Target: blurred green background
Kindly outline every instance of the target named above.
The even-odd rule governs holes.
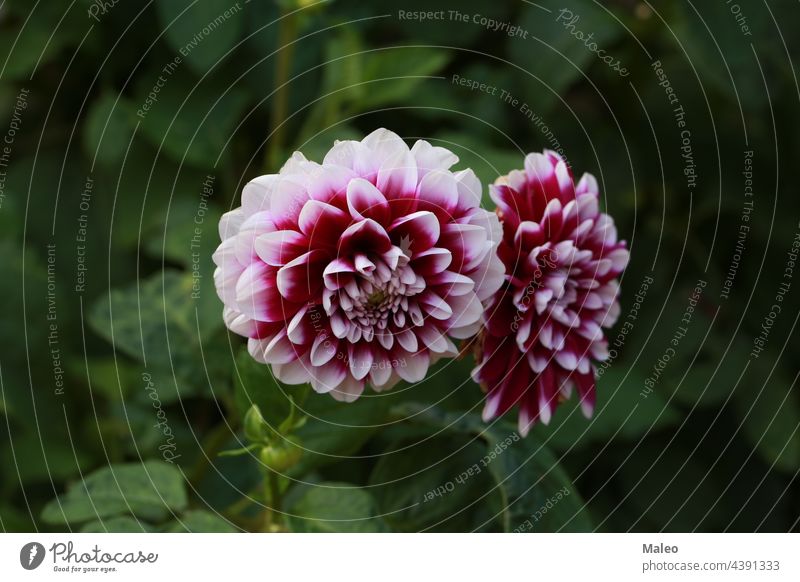
[[[282,504],[270,527],[295,531],[797,531],[800,512],[800,405],[796,333],[800,282],[787,275],[800,214],[794,171],[798,155],[800,38],[791,26],[800,20],[798,2],[584,0],[496,1],[218,0],[26,2],[6,0],[0,4],[0,241],[5,269],[0,282],[0,524],[3,531],[229,531],[264,529],[264,506],[275,506],[254,455],[218,456],[246,444],[240,423],[253,400],[275,426],[288,415],[290,393],[310,419],[296,431],[306,454],[276,485]],[[360,138],[379,126],[450,148],[487,183],[521,165],[525,152],[561,148],[577,176],[588,170],[599,178],[603,202],[633,254],[622,282],[622,320],[609,334],[616,357],[600,378],[596,415],[588,422],[570,402],[524,440],[500,447],[514,433],[514,417],[484,428],[478,419],[483,394],[469,379],[471,357],[443,364],[423,383],[349,405],[277,384],[223,327],[210,256],[219,241],[216,223],[252,177],[275,171],[296,148],[318,162],[335,139]],[[618,335],[630,313],[629,334]]]

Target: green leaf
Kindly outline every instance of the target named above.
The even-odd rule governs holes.
[[[302,488],[302,493],[287,508],[287,523],[292,532],[325,532],[368,533],[386,531],[386,524],[376,516],[377,507],[374,500],[367,490],[344,483],[326,482]]]
[[[480,439],[466,439],[463,435],[428,437],[416,441],[401,441],[383,454],[371,474],[369,484],[382,515],[393,531],[410,532],[423,531],[464,531],[496,529],[500,526],[496,517],[502,509],[500,492],[494,485],[491,475],[479,465],[486,449]],[[478,471],[458,483],[458,478],[478,466]]]
[[[315,131],[320,125],[327,126],[324,122],[335,119],[338,108],[344,103],[358,102],[364,95],[367,89],[363,84],[364,54],[364,47],[358,34],[352,29],[342,29],[337,36],[330,41],[325,48],[325,66],[323,76],[322,106],[314,109],[323,114],[317,121],[316,127],[312,127]],[[315,120],[313,114],[309,120]]]
[[[458,493],[460,484],[469,484],[484,475],[490,475],[495,479],[490,492],[500,495],[499,507],[475,525],[483,528],[492,521],[499,518],[505,531],[592,531],[592,526],[582,498],[567,474],[551,451],[533,434],[521,439],[513,425],[501,422],[486,425],[478,415],[469,413],[448,413],[434,407],[420,407],[411,403],[394,408],[394,415],[445,433],[467,435],[484,444],[479,462],[471,466],[463,465],[460,474],[445,482],[445,489],[441,497],[445,499],[450,495],[447,483],[453,484],[453,493]]]
[[[10,28],[4,25],[0,32],[0,68],[3,68],[3,79],[18,79],[34,75],[41,70],[43,66],[63,55],[67,48],[79,42],[87,29],[86,12],[78,9],[65,11],[63,6],[56,3],[45,3],[33,4],[25,2],[8,2],[3,5],[3,21],[10,20],[6,12],[14,15],[18,22],[25,22],[24,28],[19,25]]]
[[[325,63],[319,100],[312,108],[304,123],[301,135],[312,142],[310,150],[318,152],[315,157],[308,158],[321,160],[330,147],[332,140],[328,135],[335,134],[335,139],[347,139],[348,128],[343,128],[339,124],[333,125],[348,103],[356,103],[362,98],[366,89],[362,82],[362,77],[364,64],[363,45],[359,36],[353,28],[340,29],[336,36],[328,42],[325,48]],[[322,132],[328,134],[322,137],[318,134],[320,127],[327,128]],[[337,137],[341,130],[345,131],[344,137]],[[307,147],[304,143],[302,150],[306,151]]]
[[[5,532],[13,532],[34,531],[36,526],[27,510],[24,510],[9,503],[7,504],[0,504],[0,521]]]
[[[141,248],[153,259],[183,266],[200,275],[201,296],[215,296],[213,281],[213,263],[211,256],[219,243],[217,227],[221,214],[217,200],[222,194],[219,174],[200,172],[192,166],[180,166],[147,140],[138,135],[121,159],[95,168],[89,220],[89,250],[100,247],[91,258],[91,264],[102,264],[107,258],[109,242],[113,256],[120,258],[119,252],[141,253]],[[138,278],[136,260],[116,260],[111,268],[114,280]],[[108,283],[91,276],[90,281],[95,282],[96,292],[89,295],[107,292]],[[71,187],[79,192],[84,188],[82,181]],[[77,202],[65,206],[80,212]],[[74,245],[75,233],[65,229]],[[106,229],[94,228],[94,224],[105,224]]]
[[[139,375],[136,385],[138,392],[125,401],[112,403],[107,414],[98,423],[104,439],[109,441],[108,447],[114,454],[138,456],[148,451],[172,460],[185,459],[184,453],[192,454],[197,446],[197,427],[193,431],[180,413],[167,409],[159,414],[158,401],[153,398],[162,396],[162,391],[155,392]]]
[[[673,19],[675,34],[680,40],[701,80],[714,86],[720,93],[732,100],[738,97],[745,108],[758,108],[767,105],[768,94],[765,90],[760,67],[765,67],[768,79],[773,65],[780,66],[785,55],[775,32],[775,26],[767,9],[754,9],[746,11],[747,24],[751,34],[746,37],[737,25],[735,17],[731,12],[731,4],[724,2],[700,2],[692,4],[676,4],[677,12]],[[750,42],[757,47],[758,61],[750,47]],[[783,12],[779,8],[773,7],[776,14]]]
[[[396,391],[380,394],[370,393],[362,395],[356,402],[345,404],[337,401],[327,394],[311,394],[304,405],[299,407],[299,411],[308,417],[308,421],[294,432],[304,447],[303,458],[290,472],[294,475],[301,475],[316,467],[341,460],[357,451],[373,435],[382,428],[388,414],[389,407],[403,394]]]
[[[519,105],[511,105],[504,91],[511,92],[520,73],[509,68],[497,67],[495,62],[480,62],[465,66],[446,76],[436,91],[428,91],[414,95],[415,106],[421,107],[415,114],[439,126],[456,121],[458,132],[469,138],[471,142],[481,144],[477,152],[482,153],[487,150],[496,150],[492,142],[504,143],[513,150],[515,145],[510,136],[522,128],[520,121],[530,122],[530,135],[536,135],[531,131],[537,127],[518,110]],[[485,85],[485,91],[464,85],[463,79]],[[522,163],[516,160],[515,165]]]
[[[256,443],[244,447],[228,450],[221,451],[218,456],[223,457],[235,457],[253,453],[255,451],[260,449],[263,445]]]
[[[641,394],[644,384],[643,374],[636,368],[627,368],[620,362],[616,362],[610,367],[605,369],[598,380],[597,401],[592,419],[588,419],[582,414],[576,395],[560,405],[547,426],[536,424],[531,432],[548,445],[559,450],[584,447],[599,442],[606,442],[614,438],[638,440],[642,435],[674,425],[680,418],[678,412],[668,403],[664,395],[664,388],[653,391],[645,397]]]
[[[515,441],[516,432],[510,431],[505,433],[495,430],[486,431],[488,456],[493,460],[487,465],[489,470],[495,478],[499,487],[503,490],[506,507],[503,513],[504,531],[545,531],[549,532],[560,531],[586,532],[594,530],[584,502],[576,488],[556,457],[537,439],[531,436]]]
[[[263,489],[263,480],[264,476],[257,454],[235,456],[219,456],[211,460],[211,466],[197,486],[197,495],[209,509],[215,512],[223,512],[231,505],[240,501],[247,492]],[[234,448],[242,442],[236,438],[232,438],[225,444],[225,448]]]
[[[366,83],[363,96],[351,105],[351,110],[362,111],[397,102],[401,102],[413,96],[415,92],[421,90],[421,86],[431,76],[443,69],[451,59],[450,55],[443,50],[438,48],[396,46],[368,53],[364,58],[362,82]]]
[[[606,50],[608,55],[614,55],[613,44],[625,33],[625,29],[599,5],[591,0],[543,0],[524,5],[518,25],[529,33],[527,38],[512,37],[508,39],[510,60],[525,71],[519,71],[519,92],[532,110],[546,111],[564,95],[567,88],[583,77],[584,73],[592,66],[607,67],[585,44],[585,40],[574,37],[571,29],[563,25],[576,15],[580,18],[573,23],[575,31],[594,35],[590,42],[595,42],[600,50]],[[561,9],[571,11],[573,16],[566,21]]]
[[[204,510],[192,510],[184,513],[174,525],[169,526],[164,530],[169,532],[190,533],[228,533],[240,531],[220,515]]]
[[[228,156],[227,146],[237,122],[249,99],[243,92],[220,84],[215,85],[208,81],[198,83],[179,70],[168,77],[148,111],[139,110],[140,133],[157,147],[162,147],[173,159],[203,167],[214,167],[218,158]],[[137,93],[139,103],[145,103],[153,87],[140,84]],[[153,78],[160,77],[157,71]]]
[[[149,524],[132,517],[124,516],[118,516],[106,519],[93,521],[86,524],[79,530],[83,533],[145,533],[154,531],[154,528]]]
[[[232,56],[226,54],[239,40],[244,24],[246,6],[227,0],[157,0],[156,5],[160,25],[166,33],[165,38],[174,51],[182,56],[191,68],[200,73],[204,73],[213,67],[223,67],[230,62]]]
[[[77,450],[68,442],[64,440],[54,442],[48,439],[43,442],[43,435],[37,432],[14,433],[12,445],[14,458],[10,456],[11,450],[0,449],[0,460],[5,467],[14,467],[15,480],[17,476],[21,482],[49,482],[53,480],[60,480],[73,477],[89,464],[89,456],[86,451]]]
[[[93,393],[102,395],[113,402],[119,402],[123,400],[141,385],[141,376],[137,366],[121,359],[115,359],[111,357],[94,357],[85,359],[74,359],[66,363],[72,377],[83,383],[87,383],[87,370]]]
[[[120,161],[128,149],[135,123],[134,113],[127,100],[114,93],[104,93],[91,107],[84,127],[83,140],[84,147],[89,158],[98,160],[103,163],[112,163]]]
[[[691,324],[680,339],[680,344],[669,364],[663,371],[663,375],[648,398],[658,394],[671,401],[691,406],[700,405],[716,405],[726,398],[738,378],[741,368],[736,362],[744,362],[741,346],[735,348],[727,355],[727,362],[719,343],[713,341],[715,331],[711,317],[700,308],[693,313]],[[649,351],[646,361],[657,361],[661,354],[657,352],[664,349],[660,346],[670,345],[676,331],[662,324],[651,331],[651,339],[648,344],[655,347],[654,353]],[[686,307],[682,298],[677,302],[667,302],[666,312],[676,318],[681,317]],[[643,378],[632,369],[629,373],[641,387],[644,382]],[[651,368],[646,370],[647,374],[652,376],[653,372]],[[619,365],[618,370],[624,369],[625,365]],[[637,365],[637,369],[646,369]]]
[[[393,47],[365,52],[358,36],[351,31],[344,31],[328,43],[326,50],[326,63],[320,99],[314,106],[306,119],[301,135],[315,144],[328,143],[332,133],[336,139],[348,139],[338,135],[340,129],[336,122],[356,113],[403,101],[421,90],[421,85],[432,75],[446,66],[450,59],[449,55],[442,50],[422,47]],[[320,127],[329,128],[323,138],[318,135]],[[331,147],[329,143],[328,148],[319,150],[321,155]]]
[[[693,365],[690,371],[677,387],[674,395],[677,401],[687,406],[719,406],[727,399],[735,384],[741,371],[741,366],[735,365],[745,360],[737,360],[735,355],[724,359],[720,356],[720,361],[704,363]]]
[[[278,431],[281,424],[290,414],[292,409],[292,397],[296,398],[298,402],[302,403],[308,390],[307,386],[284,386],[274,376],[270,367],[255,361],[244,346],[238,354],[234,371],[235,401],[240,415],[244,417],[253,405],[257,406],[266,424],[274,431]]]
[[[222,326],[221,312],[222,304],[218,297],[214,283],[215,264],[212,257],[219,243],[217,229],[222,212],[210,202],[219,185],[213,175],[206,175],[193,181],[192,197],[181,196],[184,192],[176,192],[171,198],[168,208],[158,215],[156,222],[147,232],[144,245],[148,254],[160,261],[171,261],[184,267],[187,273],[183,276],[191,279],[192,292],[191,298],[200,316],[200,334],[207,338]]]
[[[185,509],[187,501],[183,477],[178,468],[162,462],[148,461],[141,464],[123,464],[104,467],[87,476],[84,480],[71,486],[66,493],[49,502],[42,511],[42,520],[54,524],[76,523],[129,513],[147,520],[157,521],[167,516],[170,512]]]
[[[34,443],[38,443],[42,431],[62,443],[64,426],[63,399],[53,392],[58,388],[51,361],[34,357],[35,353],[47,355],[51,352],[47,340],[48,325],[30,325],[29,313],[47,314],[47,294],[39,291],[47,286],[47,275],[42,258],[31,249],[35,245],[28,244],[24,247],[12,240],[2,240],[0,246],[4,264],[4,276],[0,278],[0,295],[4,298],[0,305],[0,343],[3,347],[0,357],[0,371],[2,382],[0,397],[10,418],[16,421],[13,437],[0,440],[0,453],[5,461],[11,463],[11,444],[21,437],[20,431],[30,433]],[[37,458],[29,459],[34,466],[26,470],[47,476],[42,450],[40,445]],[[59,311],[59,324],[69,316],[65,311]],[[21,341],[20,332],[27,328],[27,336]],[[65,385],[65,376],[61,375],[61,388]],[[16,470],[8,470],[7,474],[16,476]],[[7,211],[4,201],[0,216]],[[74,471],[74,458],[70,454]]]
[[[199,273],[204,278],[213,279],[214,266],[212,256],[219,243],[217,228],[222,213],[219,208],[209,203],[202,195],[205,188],[213,191],[216,185],[216,180],[204,175],[202,180],[193,180],[197,186],[192,197],[181,196],[182,192],[177,192],[170,201],[169,208],[158,213],[156,222],[148,229],[144,241],[144,247],[148,255],[158,260],[167,260]],[[214,293],[212,284],[210,293]]]
[[[146,371],[151,374],[160,400],[167,403],[181,394],[195,393],[209,382],[205,372],[214,377],[224,362],[224,352],[210,344],[209,337],[223,324],[218,310],[209,311],[207,305],[219,304],[215,301],[204,305],[194,294],[195,290],[191,274],[184,274],[173,271],[163,271],[132,287],[112,290],[108,297],[101,298],[92,308],[89,317],[91,327],[127,355],[146,364]]]
[[[783,377],[781,371],[772,369],[773,364],[760,358],[752,363],[734,392],[734,408],[743,425],[744,435],[768,464],[786,472],[795,473],[800,465],[800,399],[797,392],[796,377],[794,383]]]

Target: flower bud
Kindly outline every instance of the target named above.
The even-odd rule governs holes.
[[[270,433],[269,428],[264,419],[257,404],[253,404],[245,415],[243,423],[244,425],[244,432],[247,439],[253,442],[266,442]]]
[[[293,437],[289,437],[280,442],[263,447],[260,454],[260,458],[263,464],[274,471],[279,472],[283,472],[298,463],[303,454],[303,450],[298,439]]]

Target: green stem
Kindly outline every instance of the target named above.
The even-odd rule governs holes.
[[[266,492],[268,500],[268,504],[264,510],[262,527],[262,531],[267,532],[280,531],[280,520],[282,496],[280,490],[278,473],[268,469],[265,479]]]
[[[273,507],[273,511],[280,514],[282,507],[282,497],[279,485],[279,478],[277,473],[271,471],[268,476],[268,479],[270,491],[270,499]]]
[[[289,98],[288,83],[297,32],[297,14],[284,9],[279,25],[278,42],[278,53],[276,67],[275,83],[276,91],[272,103],[271,116],[272,136],[265,153],[265,168],[267,172],[277,171],[281,163],[282,152],[284,147],[285,125],[288,109]]]

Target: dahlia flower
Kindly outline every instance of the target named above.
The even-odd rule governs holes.
[[[527,155],[523,171],[516,170],[498,179],[489,189],[504,231],[497,251],[505,266],[505,281],[487,308],[487,323],[479,341],[478,365],[472,376],[487,392],[483,418],[487,421],[503,414],[515,405],[519,407],[519,430],[524,436],[534,422],[548,423],[556,406],[577,388],[583,413],[590,418],[595,404],[595,370],[592,362],[608,359],[607,343],[602,328],[613,326],[619,314],[617,278],[627,264],[629,256],[625,241],[617,241],[617,232],[612,219],[598,209],[598,183],[592,175],[584,174],[576,187],[570,170],[563,159],[553,151]]]
[[[248,338],[248,351],[257,361],[271,365],[276,378],[288,384],[310,383],[315,391],[346,401],[356,400],[368,382],[375,390],[387,390],[401,379],[414,383],[424,378],[433,360],[458,354],[453,339],[469,338],[480,329],[485,305],[503,283],[503,267],[494,250],[502,232],[496,215],[481,208],[481,184],[472,171],[450,172],[458,158],[448,150],[419,140],[410,149],[398,135],[381,128],[360,141],[337,141],[319,165],[296,152],[277,174],[258,177],[244,187],[241,207],[225,214],[220,223],[221,244],[214,256],[216,289],[224,304],[223,318],[230,330]]]

